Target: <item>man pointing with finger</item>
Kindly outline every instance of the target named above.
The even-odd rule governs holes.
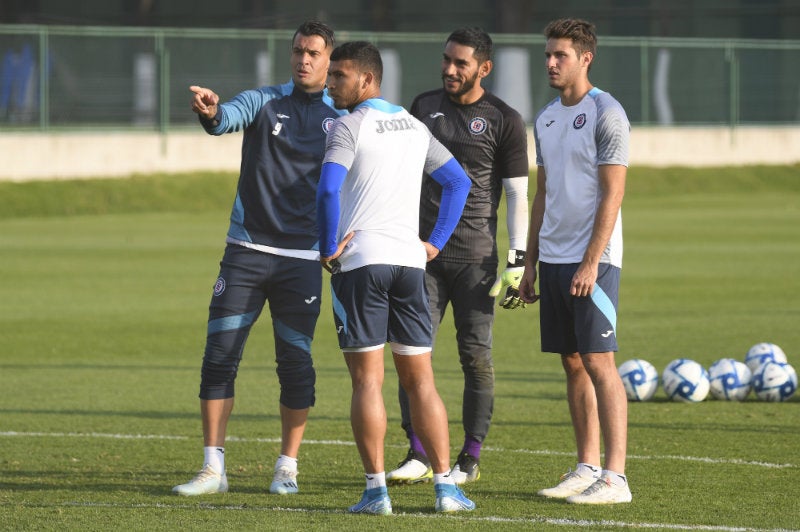
[[[201,373],[200,398],[204,443],[204,459],[201,471],[189,482],[172,488],[178,495],[198,495],[227,492],[228,488],[224,458],[226,426],[234,405],[234,383],[250,329],[268,302],[273,328],[278,377],[280,384],[281,448],[269,492],[280,494],[297,493],[297,457],[310,407],[315,403],[315,376],[310,349],[320,308],[321,282],[315,202],[327,132],[341,112],[334,109],[324,89],[334,39],[333,30],[320,22],[307,22],[300,26],[293,37],[291,55],[292,80],[285,84],[244,91],[223,104],[211,89],[192,85],[192,106],[206,132],[217,135],[244,130],[240,175],[219,275],[215,283],[209,310],[206,344]]]

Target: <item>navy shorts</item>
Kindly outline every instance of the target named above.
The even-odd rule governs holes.
[[[200,399],[221,399],[234,397],[234,384],[246,341],[252,328],[267,303],[272,323],[275,351],[276,370],[281,387],[280,403],[292,409],[305,409],[315,403],[315,374],[311,353],[311,345],[317,320],[319,315],[322,279],[320,262],[270,254],[229,243],[226,248],[210,303],[206,345],[201,376]]]
[[[616,335],[617,325],[617,310],[620,275],[620,268],[607,264],[599,264],[598,277],[591,296],[585,297],[577,297],[570,295],[570,284],[579,264],[552,264],[539,262],[541,350],[545,352],[564,354],[578,353],[582,354],[593,353],[616,352],[618,348]]]
[[[378,264],[365,266],[348,272],[337,273],[331,276],[331,288],[334,316],[340,348],[344,351],[381,345],[391,342],[411,347],[432,347],[432,327],[423,269],[403,266]]]

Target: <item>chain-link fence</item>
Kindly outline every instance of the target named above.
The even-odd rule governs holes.
[[[288,81],[291,31],[0,25],[0,130],[119,129],[170,130],[196,124],[196,117],[189,111],[189,85],[196,84],[212,88],[225,100],[244,89]],[[624,105],[633,125],[700,125],[793,124],[800,121],[800,41],[638,38],[601,37],[590,77],[595,86],[612,93]],[[384,97],[408,107],[417,93],[440,86],[440,59],[446,34],[339,32],[338,41],[366,39],[380,46],[385,60]],[[536,111],[555,95],[545,76],[542,35],[495,34],[495,69],[485,84],[521,112],[530,123]]]

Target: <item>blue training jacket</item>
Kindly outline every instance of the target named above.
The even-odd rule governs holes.
[[[327,134],[334,120],[346,111],[336,110],[326,92],[307,93],[299,89],[291,81],[286,84],[245,91],[219,106],[214,120],[199,120],[209,134],[218,135],[244,130],[240,175],[228,233],[229,238],[245,242],[285,249],[318,250],[315,200]]]

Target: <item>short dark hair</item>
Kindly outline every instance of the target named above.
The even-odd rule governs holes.
[[[383,65],[380,52],[374,44],[366,41],[350,41],[342,44],[336,47],[333,51],[330,58],[331,62],[347,60],[353,61],[360,72],[372,72],[378,85],[382,82]]]
[[[573,46],[579,55],[587,51],[596,54],[597,40],[594,24],[580,19],[563,18],[550,22],[544,30],[544,36],[548,39],[556,39],[567,38],[572,40]]]
[[[461,45],[474,48],[473,56],[477,59],[479,64],[491,59],[493,54],[493,42],[488,33],[481,28],[477,27],[464,27],[453,31],[448,37],[446,42],[454,42]]]
[[[333,29],[326,24],[318,21],[306,21],[295,32],[292,39],[293,44],[298,34],[306,36],[320,36],[324,41],[327,47],[333,48],[335,44],[335,37]]]

